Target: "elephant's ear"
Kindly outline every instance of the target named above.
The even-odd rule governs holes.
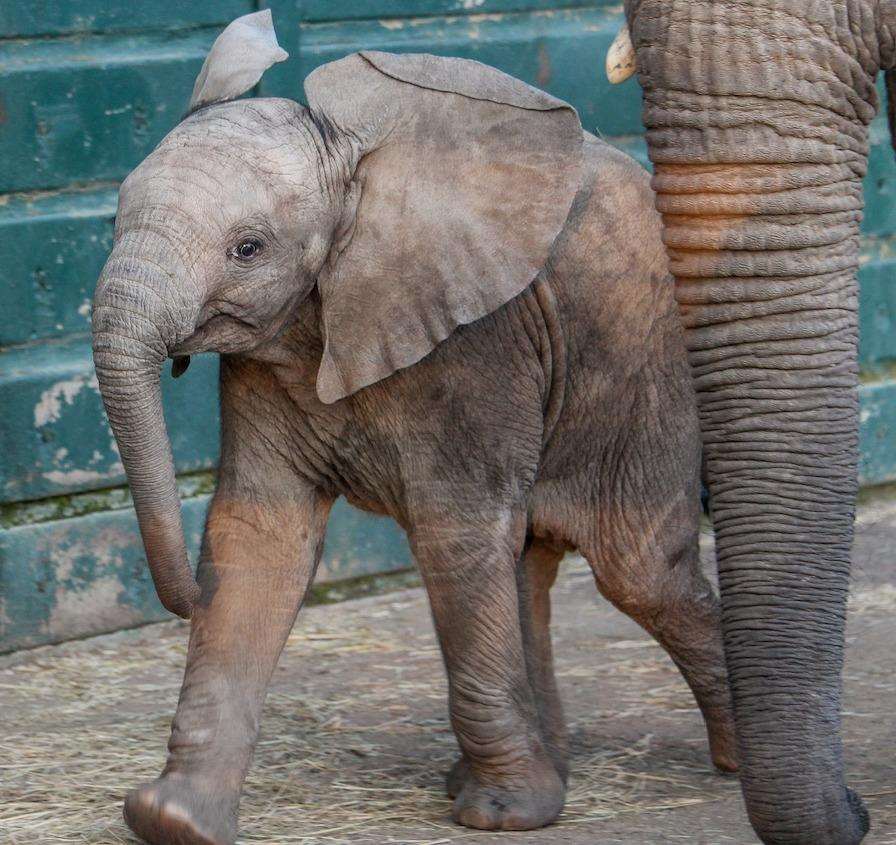
[[[191,111],[210,103],[234,99],[252,88],[270,66],[288,58],[288,54],[279,47],[274,29],[270,8],[238,18],[231,22],[215,40],[195,82],[189,106]]]
[[[308,102],[319,123],[351,142],[357,162],[348,208],[357,207],[319,280],[326,343],[316,385],[322,402],[334,402],[422,359],[458,326],[475,321],[506,303],[530,284],[546,262],[555,239],[565,223],[580,180],[582,129],[573,107],[479,62],[430,56],[363,52],[318,68],[304,83]]]

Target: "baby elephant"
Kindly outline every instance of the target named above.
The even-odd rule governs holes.
[[[577,549],[589,560],[600,592],[653,635],[677,663],[704,714],[716,766],[734,769],[733,736],[716,598],[698,568],[699,444],[694,396],[647,174],[626,156],[584,132],[572,107],[484,65],[459,59],[363,52],[320,67],[305,80],[308,108],[286,99],[235,99],[286,54],[277,47],[268,11],[234,21],[215,43],[196,84],[191,112],[122,184],[114,247],[98,283],[94,305],[94,352],[99,384],[129,480],[151,572],[163,605],[192,622],[186,672],[163,774],[126,798],[127,823],[149,843],[234,843],[239,796],[256,740],[265,689],[319,561],[330,506],[340,494],[359,507],[393,517],[406,531],[427,590],[449,678],[451,720],[463,755],[448,779],[456,822],[480,829],[530,829],[550,823],[562,811],[567,770],[565,728],[552,667],[548,594],[564,550]],[[196,581],[187,565],[172,458],[160,404],[159,372],[167,357],[182,371],[191,352],[221,352],[222,447],[218,485],[209,513]]]

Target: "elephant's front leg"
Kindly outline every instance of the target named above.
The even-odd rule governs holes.
[[[449,702],[452,725],[470,771],[454,802],[454,820],[470,827],[493,830],[527,830],[549,824],[561,813],[565,787],[542,738],[537,708],[524,657],[515,567],[525,538],[525,515],[508,513],[470,514],[469,507],[455,511],[464,514],[464,525],[415,525],[412,534],[414,551],[427,588],[449,678]]]
[[[125,820],[136,833],[153,845],[230,845],[235,842],[240,791],[253,754],[266,687],[317,565],[329,505],[312,490],[245,490],[224,478],[211,506],[198,573],[203,597],[194,609],[185,676],[169,742],[167,763],[159,779],[130,792],[125,803]],[[284,482],[274,472],[268,479]]]

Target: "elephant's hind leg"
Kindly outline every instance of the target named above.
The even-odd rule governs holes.
[[[669,654],[693,692],[706,724],[712,760],[719,770],[730,772],[737,769],[736,747],[729,689],[722,646],[719,601],[700,568],[697,536],[696,501],[676,505],[674,499],[666,504],[664,517],[651,524],[617,512],[611,526],[606,516],[600,552],[587,555],[594,572],[598,589],[608,600],[642,626]]]
[[[551,611],[550,590],[556,578],[564,550],[535,539],[528,546],[517,567],[517,582],[521,631],[527,672],[534,697],[543,742],[563,782],[566,783],[568,772],[567,754],[568,744],[565,719],[554,673],[550,626]],[[469,761],[462,755],[453,766],[446,779],[449,797],[454,798],[459,794],[470,771]]]
[[[433,518],[415,519],[411,532],[412,547],[428,592],[449,679],[449,708],[456,737],[470,769],[454,802],[453,818],[460,824],[486,830],[528,830],[552,823],[563,809],[565,788],[543,740],[524,655],[516,572],[525,537],[525,513],[484,505],[473,514],[468,500],[463,525],[447,522],[434,511]]]
[[[562,703],[555,679],[550,626],[551,616],[550,590],[556,579],[563,549],[535,540],[528,548],[517,570],[517,579],[526,667],[536,704],[543,741],[563,782],[568,779],[568,738]]]

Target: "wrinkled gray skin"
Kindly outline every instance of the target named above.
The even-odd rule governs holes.
[[[896,2],[757,0],[744,4],[701,0],[626,0],[626,13],[636,53],[654,182],[698,395],[707,476],[717,540],[725,646],[735,711],[744,792],[751,821],[764,842],[790,845],[851,845],[861,840],[869,824],[860,800],[845,787],[840,738],[840,702],[845,613],[857,482],[857,271],[869,124],[878,107],[874,77],[896,63]]]
[[[457,822],[482,829],[528,829],[549,823],[561,812],[567,772],[565,728],[551,663],[549,591],[564,549],[577,548],[588,558],[601,592],[664,645],[694,691],[707,723],[713,760],[723,770],[736,768],[716,598],[697,567],[699,441],[696,405],[647,173],[625,156],[580,130],[572,112],[564,107],[520,108],[371,77],[367,67],[360,83],[343,85],[353,99],[372,89],[370,111],[338,100],[315,114],[288,100],[246,100],[209,106],[184,120],[122,185],[115,246],[98,285],[94,306],[94,347],[99,383],[128,474],[153,575],[166,607],[193,618],[186,671],[163,774],[127,797],[128,824],[149,843],[233,843],[239,795],[255,744],[265,688],[318,564],[330,505],[341,494],[363,509],[392,515],[407,532],[429,596],[449,679],[451,719],[462,753],[448,781]],[[195,587],[186,565],[170,449],[160,411],[158,379],[164,360],[203,350],[221,351],[222,449],[218,483],[207,524]],[[480,278],[470,256],[488,267],[487,291],[522,290],[438,342],[450,312],[469,315]],[[340,390],[320,381],[326,342],[348,383],[391,359],[394,372],[327,404],[319,396]],[[392,215],[421,196],[438,196],[439,242],[414,229],[425,209],[396,227]],[[434,274],[412,297],[395,286],[422,265]],[[416,153],[434,137],[450,167],[431,157],[424,168]],[[542,270],[533,282],[526,265],[541,249]],[[560,162],[565,171],[544,172],[543,157]],[[260,244],[254,256],[241,256],[240,244]],[[386,146],[366,148],[372,130]],[[482,165],[489,156],[507,159],[501,167]],[[511,241],[518,254],[499,259]],[[455,276],[439,276],[446,260]]]

